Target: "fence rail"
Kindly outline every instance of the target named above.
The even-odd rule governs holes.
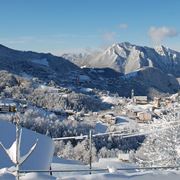
[[[43,173],[48,172],[91,172],[106,171],[110,171],[108,170],[110,169],[106,168],[92,169],[94,168],[90,169],[79,169],[63,170],[56,169],[52,170],[19,170],[20,173],[38,172],[43,172],[41,173],[45,172]],[[180,168],[180,166],[157,166],[153,167],[142,167],[126,168],[116,168],[117,171],[130,170],[128,171],[133,170],[151,170],[166,169],[174,169],[179,170]]]

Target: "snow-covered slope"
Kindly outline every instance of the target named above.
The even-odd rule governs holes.
[[[121,77],[125,79],[125,80],[129,80],[130,82],[134,81],[137,83],[143,84],[142,85],[141,89],[143,89],[143,87],[147,87],[143,90],[147,89],[149,92],[149,87],[154,87],[152,88],[158,89],[162,92],[169,92],[174,93],[172,92],[178,90],[179,86],[178,82],[177,81],[174,76],[164,73],[159,69],[158,68],[150,67],[145,67],[131,73],[129,73]]]
[[[155,172],[143,173],[125,174],[120,172],[120,173],[106,174],[102,174],[88,175],[72,177],[62,178],[62,180],[98,180],[126,180],[124,179],[133,180],[173,180],[179,180],[180,176],[179,174],[171,172],[167,173],[168,172]]]
[[[35,149],[31,155],[23,164],[20,168],[21,169],[32,170],[37,169],[42,169],[46,170],[49,169],[53,154],[54,150],[54,145],[52,140],[48,137],[34,132],[24,128],[23,127],[22,134],[21,152],[21,156],[25,155],[36,141],[38,138],[38,142],[37,145]],[[16,131],[15,130],[15,126],[9,122],[0,120],[0,142],[7,148],[9,148],[15,140],[15,135]],[[2,148],[1,146],[0,148],[0,168],[7,168],[13,166],[13,165],[9,158]]]

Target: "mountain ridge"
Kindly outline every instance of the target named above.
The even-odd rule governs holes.
[[[39,53],[31,51],[25,51],[15,50],[2,45],[0,45],[0,70],[5,70],[11,73],[13,73],[19,75],[25,73],[34,77],[38,77],[39,79],[48,80],[56,80],[60,77],[66,78],[71,71],[81,71],[81,69],[73,63],[66,59],[62,57],[55,56],[49,53]]]
[[[0,71],[7,71],[7,75],[10,73],[20,76],[23,78],[31,78],[29,79],[38,78],[43,83],[49,83],[52,81],[57,85],[72,89],[79,94],[79,88],[82,87],[96,89],[100,91],[108,91],[112,93],[117,93],[121,96],[130,96],[131,90],[134,89],[137,95],[147,95],[151,93],[151,88],[155,92],[164,94],[165,93],[176,93],[179,89],[179,84],[175,77],[180,72],[180,64],[177,65],[177,69],[171,74],[172,68],[169,64],[172,64],[171,60],[179,58],[179,54],[172,50],[162,47],[156,50],[152,48],[137,46],[126,42],[119,44],[114,44],[102,52],[93,54],[97,58],[91,59],[93,55],[82,54],[80,55],[81,61],[81,65],[77,66],[78,56],[74,56],[77,60],[70,59],[68,60],[69,55],[67,53],[66,57],[60,57],[44,53],[38,53],[30,51],[20,51],[11,49],[4,46],[0,46]],[[88,81],[78,83],[78,80],[85,77]],[[92,66],[92,62],[100,64],[96,67]],[[151,53],[152,59],[148,58]],[[171,57],[169,59],[165,56]],[[86,64],[83,62],[89,62]],[[79,81],[84,81],[83,79]]]
[[[164,46],[160,46],[155,48],[144,46],[135,45],[128,42],[123,42],[121,43],[116,43],[110,46],[104,50],[95,54],[91,53],[90,54],[85,56],[84,60],[82,62],[82,58],[83,57],[79,58],[79,63],[78,61],[77,55],[76,60],[73,60],[76,64],[78,64],[89,67],[102,68],[111,68],[119,72],[126,74],[134,71],[140,68],[145,67],[154,67],[158,68],[163,71],[163,72],[168,74],[168,73],[172,74],[177,77],[179,77],[180,75],[180,52],[171,49]],[[71,61],[72,61],[73,57],[72,57]]]

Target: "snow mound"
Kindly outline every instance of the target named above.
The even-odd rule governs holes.
[[[53,142],[49,137],[33,132],[33,131],[22,128],[21,149],[20,148],[21,156],[23,156],[30,150],[32,146],[36,141],[38,138],[38,142],[37,145],[35,149],[29,158],[21,165],[20,169],[29,170],[35,170],[33,169],[40,170],[45,170],[49,169],[53,154],[54,150],[54,146]],[[12,145],[15,140],[15,133],[16,133],[15,129],[15,125],[12,124],[8,122],[0,120],[0,142],[7,148],[8,148]],[[13,166],[13,164],[5,152],[1,147],[0,150],[0,168],[4,168],[6,167],[8,168]]]
[[[110,173],[99,174],[85,175],[81,176],[71,177],[62,178],[62,180],[98,180],[123,180],[127,179],[132,180],[173,180],[179,180],[180,175],[178,173],[172,172],[159,172],[152,171],[148,172],[144,172],[128,173],[116,173],[108,174]]]
[[[122,162],[117,158],[100,158],[98,162],[93,163],[92,166],[96,168],[110,168],[108,167],[115,168],[137,168],[137,165],[129,163]]]
[[[28,173],[23,177],[22,175],[21,179],[24,180],[54,180],[58,178],[45,174],[39,173]]]
[[[20,179],[23,180],[54,180],[58,178],[45,174],[41,173],[28,173],[26,174],[21,176]],[[15,176],[11,174],[6,172],[7,173],[0,174],[0,180],[16,180],[16,177]]]

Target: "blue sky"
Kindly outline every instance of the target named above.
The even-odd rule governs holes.
[[[113,43],[127,41],[140,45],[152,46],[162,44],[175,49],[180,50],[180,9],[180,0],[96,0],[17,0],[0,0],[0,43],[16,49],[37,51],[42,52],[50,52],[55,54],[59,54],[67,52],[78,52],[84,49],[87,50],[91,50],[104,47]]]

